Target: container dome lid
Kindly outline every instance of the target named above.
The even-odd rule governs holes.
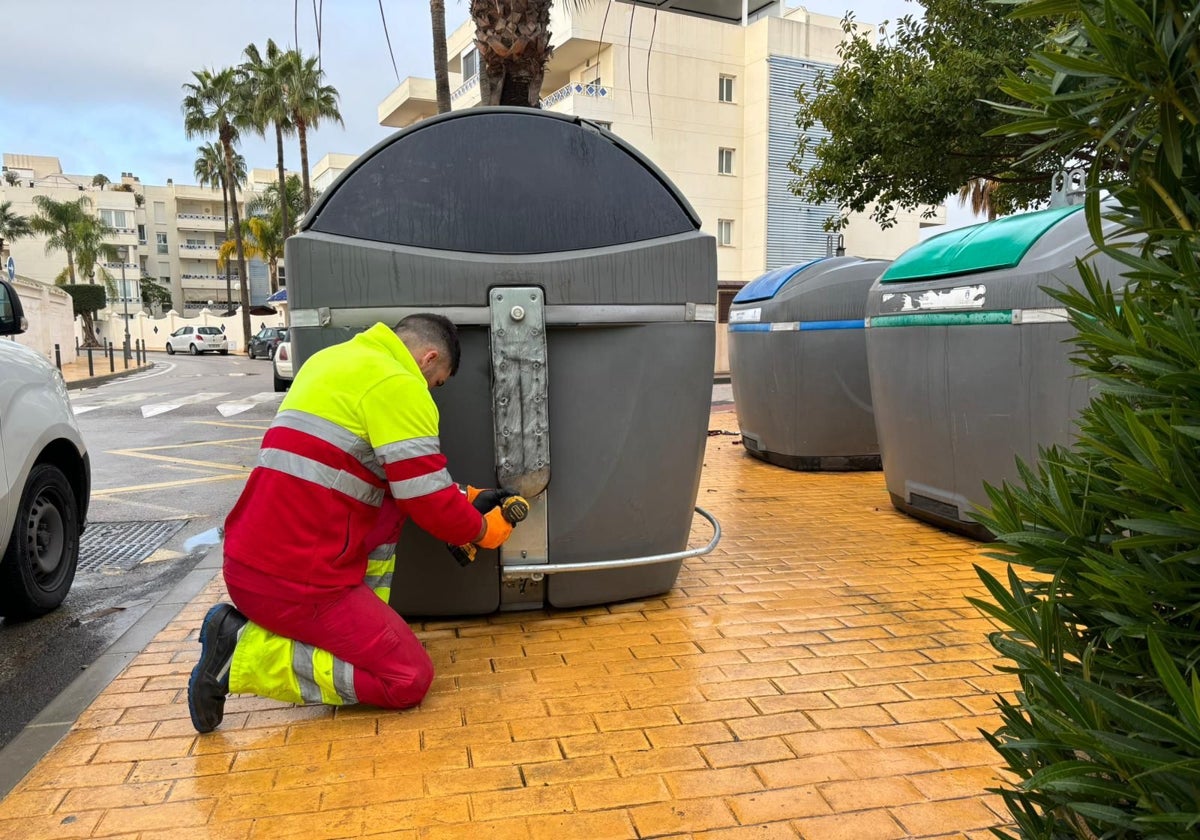
[[[753,280],[741,288],[733,300],[733,304],[746,303],[772,299],[794,276],[826,258],[818,258],[802,264],[785,266],[771,271]]]
[[[532,108],[473,108],[427,119],[386,139],[355,161],[319,199],[301,225],[304,230],[396,245],[479,254],[541,254],[606,247],[699,231],[699,217],[665,175],[626,141],[578,118]]]
[[[940,234],[914,246],[900,255],[880,278],[881,283],[908,282],[1016,267],[1037,240],[1051,228],[1067,217],[1082,210],[1082,205],[1054,208],[1006,217]]]

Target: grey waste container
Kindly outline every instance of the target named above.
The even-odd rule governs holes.
[[[880,455],[870,397],[863,319],[868,289],[890,263],[847,256],[826,258],[773,270],[744,286],[734,298],[729,315],[729,347],[731,382],[745,452],[774,464],[796,470],[857,470],[880,469]]]
[[[870,289],[867,307],[867,343],[871,388],[887,488],[894,506],[910,515],[983,540],[992,536],[974,520],[971,510],[988,502],[983,486],[1017,478],[1016,457],[1033,464],[1040,446],[1070,443],[1077,414],[1089,399],[1089,386],[1069,360],[1073,331],[1064,311],[1042,288],[1079,287],[1080,281],[1074,260],[1087,257],[1094,249],[1081,207],[1060,207],[1006,218],[937,235],[903,253]],[[1093,260],[1103,276],[1119,286],[1118,265],[1107,257]]]
[[[393,324],[413,312],[442,312],[459,326],[464,358],[457,376],[434,393],[441,412],[441,442],[455,480],[483,487],[514,484],[532,497],[533,512],[501,551],[481,551],[473,565],[461,569],[441,545],[409,522],[401,537],[391,603],[400,613],[418,615],[483,614],[496,610],[585,605],[660,594],[672,587],[688,547],[707,431],[715,348],[716,253],[691,206],[663,174],[626,142],[578,118],[527,109],[479,108],[428,119],[387,139],[360,157],[320,198],[286,246],[292,344],[300,371],[308,356],[379,321]],[[539,495],[539,479],[549,472],[549,483]]]

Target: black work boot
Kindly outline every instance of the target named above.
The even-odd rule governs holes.
[[[199,660],[192,672],[188,684],[188,704],[192,723],[198,732],[207,733],[216,728],[222,720],[226,696],[229,692],[229,672],[239,632],[248,620],[230,604],[217,604],[208,611],[202,623],[199,638],[202,648]]]

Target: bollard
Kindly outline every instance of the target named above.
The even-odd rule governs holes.
[[[131,355],[129,341],[128,337],[123,338],[123,366],[125,370],[129,370]]]
[[[60,372],[62,368],[61,358],[60,345],[56,342],[54,345],[54,349],[55,365]]]
[[[86,349],[87,353],[89,377],[94,376],[93,353],[93,348],[89,345]]]
[[[143,363],[143,358],[141,352],[141,339],[135,339],[134,346],[135,360],[135,364],[140,367]]]
[[[107,342],[107,349],[109,360],[110,372],[115,372],[115,355],[113,351],[113,344],[109,339]]]

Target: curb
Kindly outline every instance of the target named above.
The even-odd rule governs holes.
[[[0,800],[4,799],[70,730],[80,715],[147,645],[202,591],[221,569],[222,541],[211,547],[189,572],[164,594],[55,698],[11,741],[0,752]]]
[[[67,390],[76,390],[84,387],[88,387],[119,379],[139,373],[142,373],[154,368],[156,363],[149,362],[138,367],[113,372],[105,373],[81,379],[66,381]]]

